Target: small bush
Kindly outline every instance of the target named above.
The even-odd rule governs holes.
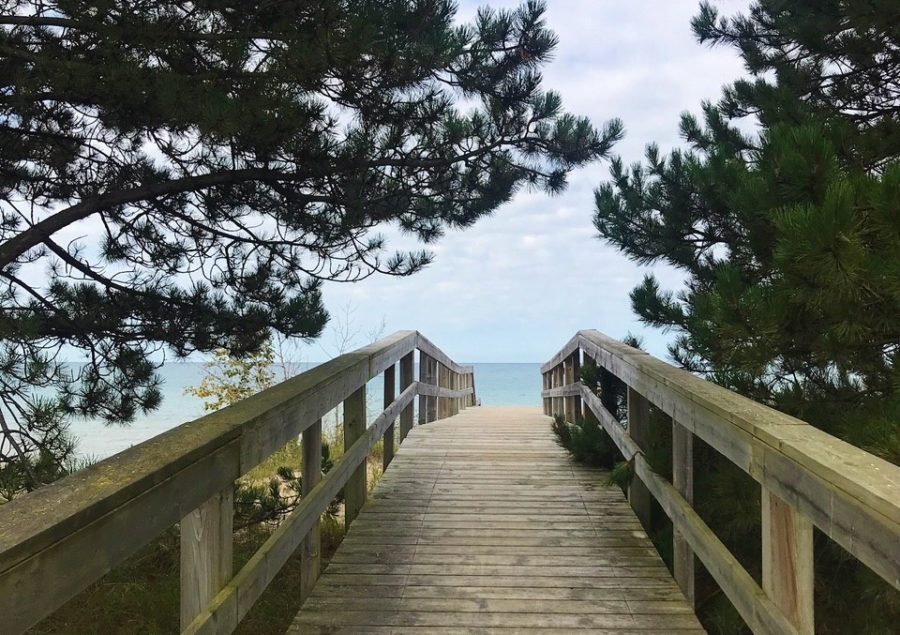
[[[557,415],[551,425],[558,444],[562,447],[578,462],[590,466],[612,469],[622,457],[611,438],[594,418],[579,419],[573,424],[566,422],[562,416]]]

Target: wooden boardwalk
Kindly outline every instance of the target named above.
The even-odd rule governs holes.
[[[605,486],[603,473],[574,464],[554,442],[549,419],[536,408],[470,408],[457,416],[414,428],[357,519],[288,633],[564,633],[579,631],[598,633],[684,634],[704,631],[618,488]]]

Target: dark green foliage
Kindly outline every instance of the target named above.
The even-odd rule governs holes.
[[[631,294],[634,309],[643,322],[678,333],[669,351],[678,364],[745,395],[803,419],[895,463],[900,463],[900,196],[900,30],[900,5],[896,1],[848,2],[844,0],[756,0],[747,15],[724,19],[706,2],[692,24],[699,41],[738,49],[752,77],[727,86],[720,102],[703,104],[703,122],[686,113],[680,127],[689,148],[664,155],[655,145],[648,145],[645,162],[628,167],[615,160],[610,181],[597,190],[595,224],[601,235],[640,263],[662,262],[679,268],[686,276],[686,288],[677,294],[666,290],[650,275]],[[817,539],[817,633],[891,632],[900,617],[898,594],[820,535]],[[709,448],[697,453],[697,509],[751,571],[759,571],[758,487]],[[737,632],[722,595],[700,597],[705,624],[714,632]]]
[[[63,426],[73,414],[119,423],[158,406],[161,396],[156,368],[165,350],[177,356],[222,348],[238,356],[258,350],[272,330],[292,337],[317,337],[327,320],[320,293],[324,280],[358,280],[377,272],[408,276],[431,261],[428,251],[390,253],[378,228],[391,225],[427,244],[448,228],[467,228],[526,187],[559,193],[571,169],[606,155],[623,130],[615,119],[600,130],[563,110],[558,94],[543,89],[540,71],[557,42],[543,21],[544,4],[530,0],[515,10],[480,10],[474,24],[456,24],[456,4],[448,0],[360,0],[187,2],[59,0],[47,2],[0,0],[0,363],[0,464],[18,463],[19,488],[27,490],[55,477],[71,448]],[[59,363],[60,351],[84,352],[88,363],[73,368]],[[39,469],[41,451],[57,463],[56,471]]]
[[[302,478],[293,467],[279,466],[271,477],[267,481],[253,482],[249,476],[234,483],[234,504],[235,508],[234,527],[239,530],[265,523],[277,524],[284,517],[291,513],[301,501]],[[321,446],[322,464],[322,473],[326,474],[335,466],[330,456],[330,445],[323,441]],[[338,516],[343,500],[343,490],[330,503],[326,513],[334,517]]]
[[[581,418],[573,424],[566,422],[562,416],[557,415],[552,423],[552,427],[560,446],[564,448],[577,461],[591,466],[611,469],[621,457],[611,438],[593,418]]]

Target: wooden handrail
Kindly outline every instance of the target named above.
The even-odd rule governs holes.
[[[473,369],[456,364],[417,331],[400,331],[371,345],[340,356],[236,404],[180,426],[52,484],[0,506],[0,608],[4,633],[19,633],[33,625],[168,528],[182,521],[182,627],[186,633],[230,633],[285,561],[301,542],[317,552],[311,533],[317,531],[318,519],[336,492],[345,487],[350,505],[350,489],[365,500],[365,461],[372,448],[399,416],[401,423],[401,443],[412,423],[413,398],[455,403],[457,409],[476,404]],[[302,433],[306,460],[321,453],[321,417],[344,401],[346,453],[331,472],[304,493],[302,501],[237,575],[231,577],[231,493],[234,481]],[[392,371],[400,361],[401,392],[367,428],[365,412],[365,384],[378,374]],[[440,388],[412,381],[413,352],[417,349],[461,383],[464,376],[467,387],[459,389]],[[305,577],[314,581],[318,565],[317,557]],[[347,410],[352,402],[358,408],[352,418]],[[347,429],[351,417],[356,428]]]
[[[755,633],[813,633],[812,525],[816,526],[896,588],[900,588],[900,468],[798,420],[688,373],[593,330],[579,331],[543,368],[545,413],[574,421],[585,404],[584,417],[593,416],[604,427],[626,459],[634,462],[637,478],[628,495],[640,518],[646,515],[643,491],[655,497],[675,526],[674,575],[690,600],[693,594],[693,554],[697,555]],[[695,434],[762,484],[763,512],[763,584],[761,589],[692,508],[692,439]],[[644,458],[641,447],[646,411],[643,403],[651,403],[673,419],[673,484],[655,473]],[[629,416],[627,428],[623,427],[594,393],[569,370],[577,366],[583,353],[628,386]]]

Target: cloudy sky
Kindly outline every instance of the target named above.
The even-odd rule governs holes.
[[[545,362],[579,328],[595,328],[617,338],[630,332],[643,336],[648,351],[663,357],[669,336],[639,324],[631,311],[628,293],[647,272],[598,239],[592,225],[593,189],[609,175],[607,161],[572,173],[568,190],[557,198],[525,191],[495,213],[464,232],[451,232],[432,248],[436,261],[426,270],[408,278],[373,277],[356,284],[332,284],[325,287],[326,306],[339,318],[351,307],[351,320],[361,336],[383,325],[386,332],[407,328],[420,330],[454,358],[466,362]],[[717,99],[722,85],[742,76],[742,65],[733,50],[700,46],[692,36],[689,23],[698,6],[698,0],[548,0],[547,22],[561,39],[553,60],[544,70],[545,86],[561,93],[567,110],[601,123],[614,116],[624,119],[627,137],[613,150],[628,163],[641,159],[646,142],[656,141],[663,150],[679,145],[678,120],[684,110],[698,111],[703,99]],[[681,285],[678,271],[655,266],[652,270],[671,288]],[[716,4],[728,15],[746,8],[747,0],[719,0]],[[462,1],[459,19],[468,21],[485,2]],[[316,345],[303,354],[308,359],[322,358],[322,346]],[[492,1],[494,7],[516,7],[517,1]],[[336,337],[331,331],[322,339],[326,351]]]

